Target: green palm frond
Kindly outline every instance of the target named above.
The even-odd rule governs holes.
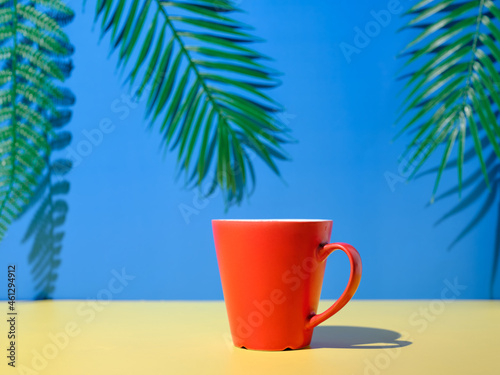
[[[61,0],[36,0],[32,1],[12,0],[0,0],[0,240],[5,233],[9,224],[14,220],[29,202],[47,166],[47,157],[51,151],[50,139],[52,132],[51,120],[59,116],[57,104],[69,94],[58,86],[54,82],[65,80],[67,65],[56,63],[57,57],[65,57],[72,53],[72,48],[60,25],[65,20],[72,17],[73,13]]]
[[[33,216],[22,240],[23,243],[32,239],[32,247],[28,257],[37,300],[52,298],[58,274],[58,268],[61,263],[60,255],[63,245],[64,232],[62,227],[66,220],[68,205],[64,197],[69,193],[70,184],[64,177],[71,169],[72,164],[70,160],[58,157],[59,154],[69,146],[72,137],[70,132],[61,129],[71,121],[72,112],[67,108],[74,104],[75,98],[69,90],[57,87],[51,82],[51,90],[58,90],[60,95],[50,97],[56,111],[36,105],[35,110],[48,121],[51,129],[42,133],[50,150],[44,155],[46,166],[28,203],[18,217],[33,209]],[[72,49],[67,44],[68,54],[51,55],[52,62],[60,68],[65,78],[69,77],[72,69],[72,62],[69,56]],[[59,26],[66,25],[73,19],[74,14],[55,4],[49,12],[52,18]],[[33,77],[39,77],[42,73],[40,68],[28,61],[24,61]],[[26,85],[31,84],[26,77]],[[28,40],[24,40],[27,44],[31,44]],[[39,1],[44,4],[49,1]]]
[[[500,60],[500,9],[492,0],[462,1],[443,0],[437,1],[424,0],[413,7],[406,14],[412,17],[406,28],[420,29],[420,33],[407,47],[403,55],[408,58],[405,68],[414,70],[404,76],[407,80],[405,88],[407,93],[400,119],[407,119],[399,134],[407,133],[413,136],[403,156],[408,158],[411,178],[440,146],[443,150],[433,191],[433,198],[437,190],[441,177],[456,144],[457,148],[456,167],[458,171],[458,193],[462,188],[462,178],[466,141],[472,142],[485,182],[489,184],[488,173],[483,154],[484,140],[491,146],[496,156],[500,158],[500,127],[497,116],[500,105],[500,74],[496,66]]]
[[[132,63],[127,80],[135,92],[137,99],[146,101],[146,111],[151,124],[157,123],[163,139],[162,144],[166,150],[176,150],[178,165],[185,174],[188,183],[200,186],[206,180],[211,181],[210,193],[218,186],[223,191],[226,204],[239,203],[248,191],[247,186],[254,179],[253,154],[262,159],[275,173],[279,175],[276,159],[287,159],[281,145],[289,140],[288,131],[273,114],[281,109],[263,90],[278,85],[277,74],[261,63],[266,58],[247,46],[257,40],[250,32],[250,27],[233,19],[230,15],[238,10],[230,0],[161,1],[157,0],[98,0],[95,19],[100,20],[102,32],[110,35],[112,50],[118,54],[119,65],[123,66]]]

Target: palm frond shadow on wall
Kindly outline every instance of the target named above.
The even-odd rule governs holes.
[[[500,60],[500,10],[497,3],[490,0],[464,1],[442,0],[434,1],[424,0],[412,7],[405,15],[412,18],[403,29],[413,29],[419,31],[417,36],[400,55],[407,60],[403,68],[409,72],[400,77],[406,80],[405,95],[399,121],[404,123],[398,135],[409,134],[411,140],[402,156],[407,159],[406,169],[413,179],[431,155],[441,150],[442,154],[440,165],[423,173],[436,175],[431,203],[454,195],[459,198],[457,205],[440,219],[437,224],[475,204],[479,204],[479,211],[450,244],[450,249],[475,228],[491,208],[495,207],[499,187],[500,139],[499,111],[500,107],[500,75],[498,67]],[[490,284],[490,294],[493,299],[495,282],[499,265],[500,241],[500,211],[495,236]],[[457,186],[435,197],[443,171],[456,168],[458,179]],[[463,179],[465,165],[479,168]],[[456,157],[451,161],[451,156],[456,149]],[[467,195],[461,197],[465,190]]]
[[[240,11],[231,0],[202,0],[167,2],[155,0],[96,0],[95,22],[101,26],[101,37],[109,39],[112,49],[118,56],[118,68],[128,72],[125,80],[137,98],[146,98],[146,115],[151,126],[159,129],[163,150],[176,152],[180,171],[185,177],[186,187],[203,189],[205,197],[221,189],[226,208],[239,203],[254,190],[255,182],[254,159],[259,158],[279,176],[277,161],[289,159],[282,146],[291,141],[289,129],[280,122],[276,115],[283,108],[264,92],[279,85],[279,74],[265,64],[270,59],[253,49],[252,45],[260,40],[251,34],[251,27],[234,19],[232,15]],[[0,59],[4,66],[0,74],[0,240],[11,222],[30,211],[35,211],[22,242],[33,241],[29,257],[36,290],[36,299],[50,298],[54,292],[64,233],[62,229],[69,208],[65,198],[69,191],[69,183],[65,176],[72,168],[71,161],[60,158],[58,152],[69,146],[72,133],[60,129],[71,120],[71,112],[67,107],[74,103],[72,92],[57,86],[69,76],[72,66],[70,56],[74,50],[62,28],[74,18],[74,12],[61,0],[7,0],[0,3]]]
[[[3,1],[0,5],[0,58],[1,62],[0,81],[0,146],[1,150],[0,177],[0,236],[4,235],[10,222],[21,217],[29,211],[35,211],[23,240],[32,240],[32,247],[29,256],[37,299],[47,298],[53,292],[60,260],[58,256],[62,247],[63,234],[62,229],[68,208],[63,196],[69,192],[69,184],[66,180],[56,181],[56,177],[62,177],[71,167],[70,161],[56,158],[57,151],[66,148],[71,140],[71,132],[58,130],[70,121],[71,115],[69,108],[75,100],[71,91],[58,85],[70,76],[72,68],[71,56],[73,48],[62,28],[74,18],[74,12],[60,1]]]

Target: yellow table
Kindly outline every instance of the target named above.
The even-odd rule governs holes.
[[[202,374],[348,374],[372,375],[387,374],[409,375],[414,374],[500,374],[500,301],[419,300],[415,301],[353,301],[334,317],[316,329],[310,348],[293,351],[271,352],[253,351],[232,347],[225,309],[223,302],[147,302],[63,301],[17,302],[16,331],[16,369],[7,365],[8,360],[4,354],[8,347],[6,319],[2,317],[0,325],[0,342],[2,350],[0,374],[98,375],[125,374]],[[331,305],[331,300],[320,303],[320,311]]]

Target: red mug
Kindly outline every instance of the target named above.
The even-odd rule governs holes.
[[[360,255],[353,246],[343,243],[329,243],[333,222],[329,220],[212,220],[212,226],[223,291],[234,346],[260,350],[273,350],[296,349],[308,346],[311,341],[314,328],[343,308],[356,292],[361,278],[362,267]],[[317,313],[327,256],[336,250],[343,250],[350,260],[351,270],[348,284],[342,295],[332,306],[322,313]]]

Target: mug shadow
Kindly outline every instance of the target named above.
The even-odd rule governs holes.
[[[308,348],[312,349],[319,348],[336,348],[359,349],[374,349],[395,348],[407,346],[413,344],[409,341],[401,340],[401,334],[395,331],[377,328],[352,326],[319,326],[315,328],[311,344]]]

